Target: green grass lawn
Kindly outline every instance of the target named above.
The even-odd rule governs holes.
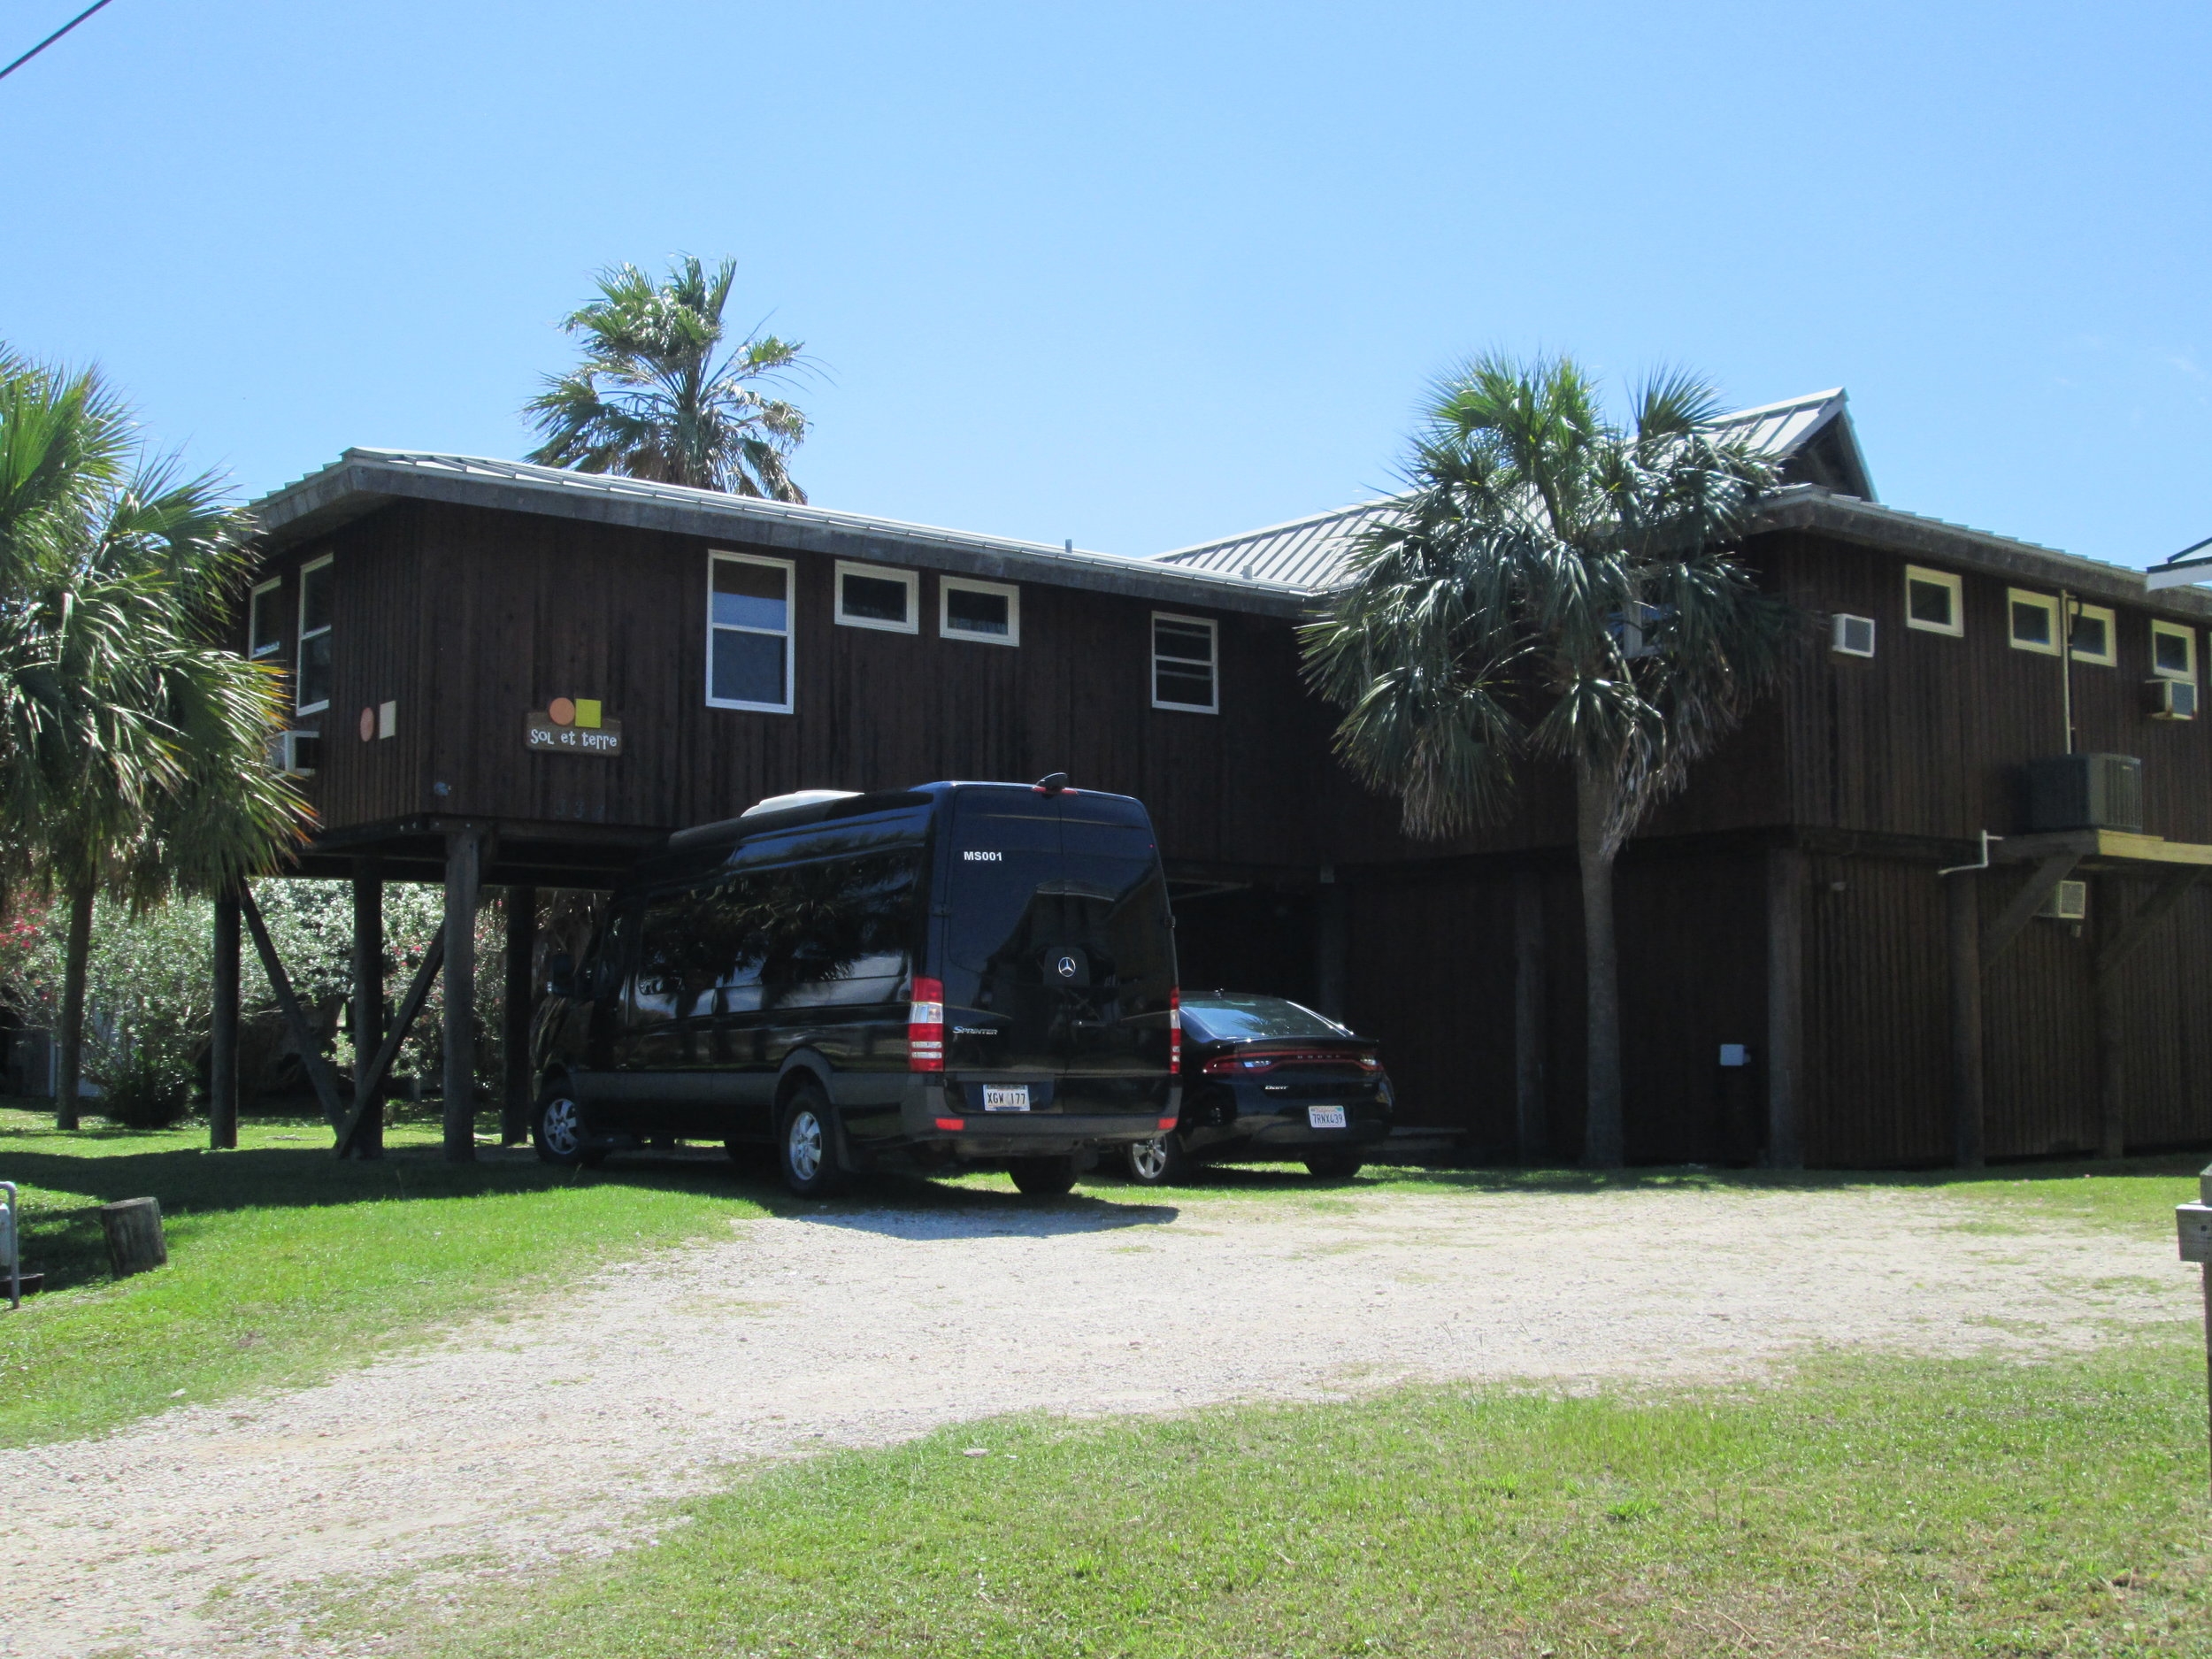
[[[94,1432],[173,1403],[207,1403],[255,1385],[315,1382],[339,1367],[421,1339],[513,1292],[562,1283],[617,1260],[712,1233],[735,1218],[762,1215],[760,1183],[739,1184],[723,1163],[657,1164],[603,1173],[559,1170],[512,1154],[460,1167],[442,1161],[434,1124],[401,1121],[389,1135],[390,1155],[375,1164],[334,1160],[322,1121],[247,1119],[238,1151],[208,1152],[204,1125],[160,1133],[94,1129],[61,1136],[44,1112],[0,1109],[0,1176],[24,1187],[27,1265],[46,1270],[48,1289],[13,1315],[0,1312],[0,1446]],[[110,1278],[96,1206],[142,1194],[161,1201],[170,1265],[118,1283]]]
[[[1003,1421],[955,1430],[896,1449],[828,1455],[772,1471],[684,1509],[655,1545],[564,1572],[549,1586],[491,1590],[429,1643],[450,1659],[892,1655],[1455,1655],[1791,1654],[2201,1655],[2212,1650],[2202,1360],[2193,1329],[2180,1323],[2092,1357],[2038,1363],[1824,1358],[1780,1386],[1567,1397],[1502,1389],[1404,1391],[1354,1404],[1213,1410],[1187,1418],[1102,1424]],[[383,1622],[403,1633],[419,1618],[396,1610]]]

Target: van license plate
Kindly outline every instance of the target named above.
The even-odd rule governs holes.
[[[1007,1087],[986,1086],[983,1090],[984,1109],[987,1112],[1010,1111],[1025,1112],[1030,1110],[1030,1097],[1028,1085]]]
[[[1317,1105],[1308,1107],[1309,1124],[1310,1128],[1318,1129],[1327,1128],[1340,1129],[1347,1127],[1345,1110],[1341,1105]]]

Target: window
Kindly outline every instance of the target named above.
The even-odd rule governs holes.
[[[2073,661],[2097,665],[2116,665],[2116,618],[2112,609],[2069,602],[2073,616],[2069,634],[2069,654]]]
[[[791,562],[767,557],[718,551],[710,554],[710,614],[707,699],[710,706],[788,713],[793,706]]]
[[[249,656],[257,660],[277,653],[284,643],[280,605],[281,584],[280,579],[273,579],[255,586],[251,592],[250,605]]]
[[[834,621],[840,625],[912,634],[918,632],[918,572],[888,567],[839,561],[835,567],[836,597]]]
[[[2011,645],[2016,649],[2055,656],[2060,653],[2058,626],[2058,604],[2055,597],[2017,589],[2008,589],[2008,633]]]
[[[298,658],[296,668],[296,711],[303,716],[329,707],[333,671],[331,646],[333,558],[329,554],[302,566],[299,607]]]
[[[1832,622],[1832,649],[1838,654],[1870,659],[1876,653],[1876,626],[1873,618],[1845,613],[1836,613]]]
[[[2194,681],[2196,678],[2194,657],[2194,629],[2165,621],[2154,620],[2150,624],[2153,668],[2158,677]]]
[[[1217,624],[1213,620],[1153,613],[1152,704],[1153,708],[1210,713],[1217,712]]]
[[[940,578],[940,635],[1012,646],[1019,643],[1019,594],[1016,587],[947,576]]]
[[[1909,565],[1905,571],[1907,628],[1962,637],[1963,634],[1962,579],[1955,574]]]

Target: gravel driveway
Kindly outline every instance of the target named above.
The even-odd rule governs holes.
[[[14,1590],[0,1655],[313,1652],[283,1611],[303,1588],[339,1577],[515,1571],[636,1538],[657,1502],[723,1480],[731,1463],[908,1438],[948,1423],[1023,1409],[1079,1414],[1171,1410],[1229,1399],[1336,1397],[1409,1379],[1751,1378],[1809,1343],[1948,1353],[2088,1345],[2112,1321],[2186,1317],[2195,1286],[2156,1244],[2057,1228],[2022,1236],[1961,1229],[1976,1212],[1935,1191],[1756,1193],[1640,1190],[1555,1195],[1398,1188],[1348,1191],[1313,1203],[1190,1192],[1158,1197],[1125,1189],[1035,1209],[983,1194],[967,1208],[821,1207],[795,1217],[733,1223],[727,1239],[666,1255],[310,1390],[176,1411],[106,1438],[0,1454],[0,1569]]]

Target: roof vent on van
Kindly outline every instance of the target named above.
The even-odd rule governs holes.
[[[1033,786],[1037,792],[1054,795],[1069,788],[1069,777],[1064,771],[1047,774]]]
[[[747,809],[740,815],[741,819],[806,805],[855,797],[860,792],[832,789],[805,789],[764,798]]]

